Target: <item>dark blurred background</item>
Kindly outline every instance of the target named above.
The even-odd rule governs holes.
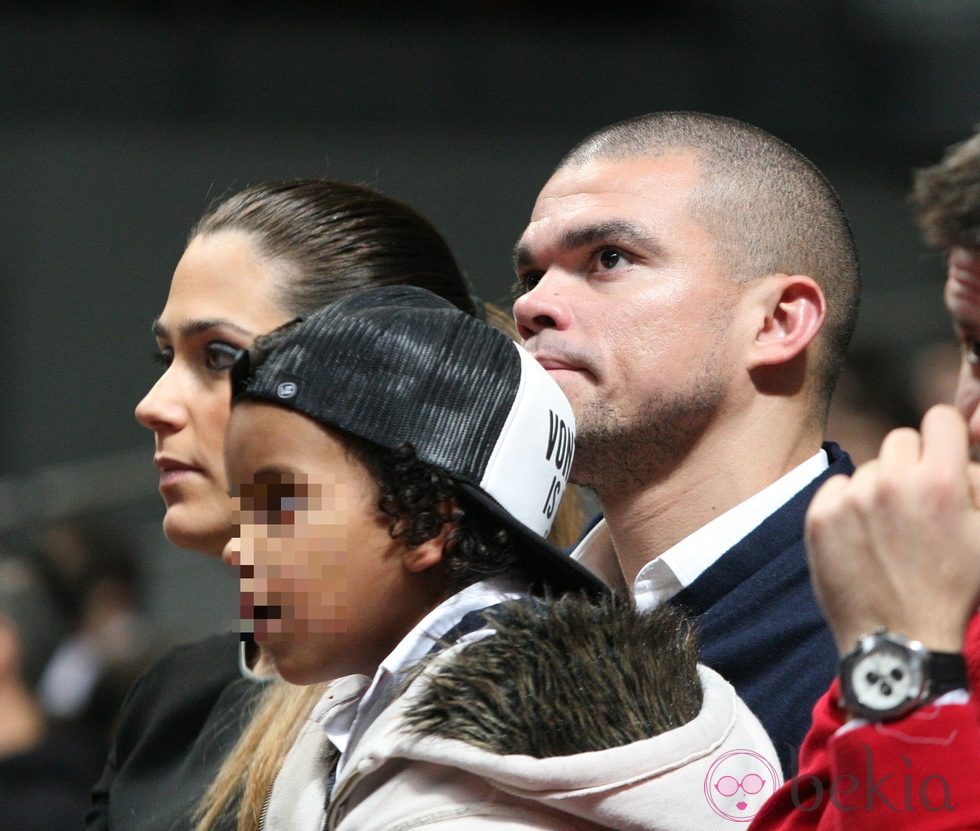
[[[161,309],[189,228],[214,196],[264,179],[326,175],[374,185],[422,210],[446,234],[479,295],[497,300],[509,297],[511,246],[525,225],[534,198],[560,156],[585,134],[612,121],[655,109],[702,109],[748,120],[787,140],[813,159],[837,186],[854,226],[864,265],[866,292],[850,370],[832,432],[856,449],[892,424],[913,422],[925,398],[941,396],[949,352],[929,345],[949,338],[940,300],[943,262],[921,244],[905,199],[913,167],[934,163],[946,145],[965,138],[980,119],[980,2],[976,0],[681,0],[595,4],[452,0],[430,3],[323,3],[318,6],[182,0],[88,3],[5,2],[0,9],[0,538],[13,551],[49,545],[52,524],[83,514],[118,532],[137,555],[142,616],[164,638],[183,638],[231,624],[237,617],[234,580],[219,564],[169,547],[160,532],[151,436],[134,422],[132,408],[156,376],[149,323]]]

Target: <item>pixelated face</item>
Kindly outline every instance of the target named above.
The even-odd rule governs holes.
[[[572,403],[578,425],[576,465],[572,472],[577,481],[589,481],[587,468],[608,466],[608,440],[594,459],[588,448],[592,437],[615,438],[632,434],[663,437],[655,452],[672,452],[678,443],[670,431],[701,423],[697,416],[713,412],[726,385],[737,375],[733,367],[732,313],[738,291],[711,233],[691,217],[688,205],[701,177],[691,153],[676,153],[654,158],[594,162],[558,171],[541,192],[514,255],[520,294],[514,305],[515,318],[526,346],[559,384]]]
[[[251,345],[256,335],[271,331],[289,318],[272,300],[274,285],[270,267],[258,258],[244,232],[226,231],[193,239],[176,267],[164,311],[153,325],[164,372],[136,408],[137,421],[155,433],[155,463],[160,472],[159,489],[167,508],[163,526],[167,537],[177,545],[217,556],[230,537],[231,513],[223,462],[224,432],[230,409],[229,367],[237,350]]]
[[[357,672],[370,674],[411,625],[404,608],[402,554],[407,549],[389,535],[390,520],[379,511],[377,486],[364,466],[350,455],[342,441],[305,416],[269,404],[245,401],[235,406],[227,429],[226,458],[238,533],[232,544],[239,569],[242,624],[272,657],[281,676],[294,683],[311,683]]]
[[[718,815],[735,822],[749,822],[759,811],[768,798],[772,796],[781,781],[773,765],[758,753],[748,750],[735,750],[727,752],[714,760],[705,779],[704,792],[710,806]]]
[[[952,319],[956,336],[961,348],[962,356],[956,396],[956,405],[969,424],[974,459],[980,462],[980,250],[957,247],[950,252],[948,263],[948,276],[944,293],[945,304]]]

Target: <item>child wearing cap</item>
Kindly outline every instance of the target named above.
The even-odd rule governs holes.
[[[423,828],[725,828],[734,819],[746,820],[780,782],[775,752],[760,725],[718,675],[698,665],[689,629],[670,610],[643,616],[613,598],[597,579],[543,540],[571,466],[575,424],[569,406],[548,374],[508,338],[421,289],[389,287],[347,297],[266,338],[240,357],[232,373],[235,402],[226,438],[226,465],[238,508],[243,627],[268,652],[283,678],[296,684],[329,683],[278,774],[261,818],[239,817],[239,827],[357,831]]]

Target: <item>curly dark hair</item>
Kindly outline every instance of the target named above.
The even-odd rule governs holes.
[[[919,224],[928,243],[939,248],[948,249],[956,245],[975,248],[980,246],[980,126],[971,138],[947,149],[942,160],[937,164],[916,171],[910,199],[916,211]]]
[[[447,523],[452,525],[443,556],[451,591],[457,591],[472,583],[505,573],[518,571],[516,549],[511,536],[499,521],[478,506],[461,501],[453,478],[443,471],[419,459],[413,447],[406,443],[394,449],[384,448],[335,428],[327,427],[343,441],[349,451],[371,474],[379,490],[378,509],[390,519],[389,534],[411,548],[438,536]]]

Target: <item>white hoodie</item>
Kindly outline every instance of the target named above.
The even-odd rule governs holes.
[[[265,830],[406,831],[413,829],[488,829],[663,829],[671,831],[706,831],[732,828],[749,821],[782,781],[776,753],[763,728],[725,680],[705,666],[696,667],[702,698],[699,713],[684,724],[646,739],[608,744],[607,749],[538,758],[532,755],[503,753],[482,735],[479,720],[451,717],[436,730],[418,714],[431,708],[433,681],[481,642],[466,641],[441,652],[375,720],[342,758],[327,812],[317,798],[302,783],[327,778],[325,725],[330,721],[332,707],[343,707],[363,686],[346,679],[330,687],[326,706],[317,706],[313,721],[304,728],[272,791]],[[593,667],[581,663],[596,655],[594,644],[558,644],[538,655],[517,647],[513,659],[513,675],[523,678],[554,654],[567,656],[567,673],[557,676],[575,690],[581,710],[607,704],[605,690],[596,690],[593,676],[584,689],[580,682]],[[450,691],[465,711],[469,699],[473,710],[486,709],[486,696],[497,692],[481,685],[479,660]],[[564,692],[546,687],[525,716],[533,720]],[[547,640],[550,648],[561,638],[577,639],[582,626],[563,627]],[[616,651],[611,664],[629,674],[630,661]],[[624,710],[602,715],[612,724],[630,718]],[[644,643],[621,643],[622,650],[644,650]],[[658,657],[649,654],[647,660],[655,669]],[[608,659],[601,672],[609,673]]]

